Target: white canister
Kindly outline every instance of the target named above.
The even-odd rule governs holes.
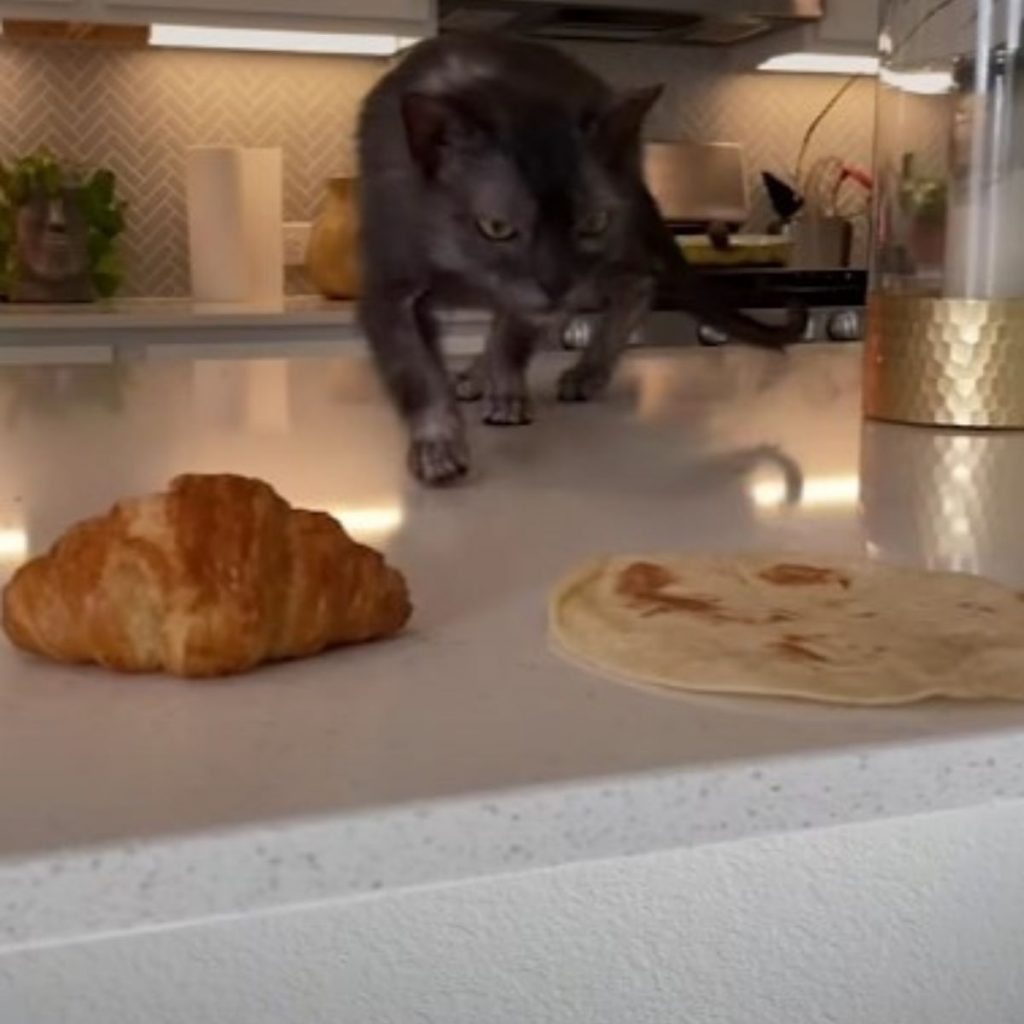
[[[232,146],[199,146],[188,149],[186,164],[186,181],[192,297],[199,303],[278,306],[283,298],[284,280],[282,227],[283,217],[282,156],[280,148],[247,148]]]

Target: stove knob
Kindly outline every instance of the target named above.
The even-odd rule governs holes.
[[[591,339],[591,325],[586,318],[578,317],[571,320],[564,330],[561,339],[562,347],[568,350],[581,350],[587,347]]]
[[[828,317],[826,325],[826,331],[829,339],[835,341],[857,341],[863,337],[863,319],[861,313],[853,309],[837,311]]]
[[[704,346],[711,346],[715,347],[727,344],[730,339],[728,334],[708,324],[702,323],[697,326],[697,337],[700,344]]]

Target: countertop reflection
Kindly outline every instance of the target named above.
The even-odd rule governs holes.
[[[975,573],[1018,587],[1024,580],[1024,512],[1024,432],[930,429],[879,423],[864,424],[861,465],[863,514],[868,549],[876,557],[924,565],[930,568]]]

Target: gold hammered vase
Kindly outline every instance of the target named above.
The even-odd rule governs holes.
[[[883,0],[875,160],[874,233],[863,411],[868,418],[920,424],[978,428],[1024,428],[1024,60],[1015,6],[996,0],[967,0],[951,5],[928,0]]]
[[[358,231],[357,178],[336,177],[328,180],[324,203],[312,226],[306,258],[306,271],[311,281],[320,293],[330,299],[354,299],[360,295],[361,272],[359,260]]]

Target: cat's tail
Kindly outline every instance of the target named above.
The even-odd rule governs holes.
[[[711,326],[743,342],[764,348],[781,349],[799,340],[806,328],[808,318],[806,309],[795,304],[789,307],[785,324],[766,324],[737,309],[733,298],[713,275],[697,273],[687,262],[673,235],[664,222],[651,194],[644,188],[640,202],[643,209],[646,242],[657,269],[657,293],[660,299],[675,308],[689,312]]]

